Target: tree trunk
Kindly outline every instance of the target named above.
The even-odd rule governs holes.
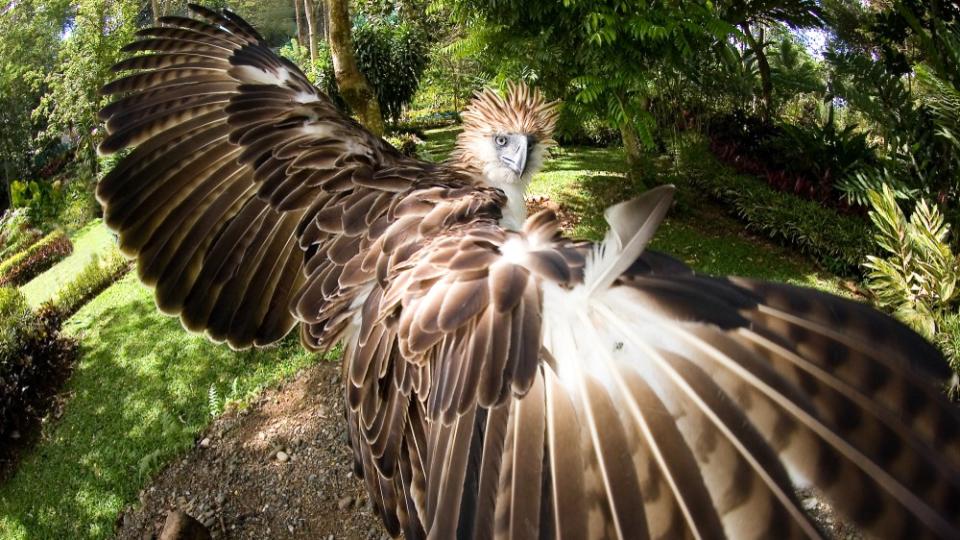
[[[328,42],[328,31],[329,27],[327,6],[325,1],[319,0],[317,7],[317,18],[318,32],[317,30],[318,39],[322,42]]]
[[[294,0],[294,5],[296,25],[297,35],[297,40],[300,47],[308,47],[307,38],[307,30],[304,20],[303,22],[304,12],[301,0]]]
[[[308,28],[308,38],[309,45],[311,66],[310,67],[311,71],[315,71],[317,62],[317,24],[316,11],[313,0],[303,0],[303,4]]]
[[[641,189],[646,189],[646,180],[650,172],[651,163],[649,157],[643,147],[636,129],[632,123],[625,122],[620,125],[620,131],[623,142],[628,168],[628,176],[630,180],[640,184]]]
[[[162,15],[159,4],[159,0],[151,0],[151,10],[154,24],[159,24],[159,19]]]
[[[357,66],[350,30],[350,19],[346,0],[329,0],[329,41],[336,79],[340,93],[353,112],[358,115],[361,123],[375,135],[382,135],[384,130],[383,118],[375,95],[366,79]]]
[[[743,22],[740,26],[748,45],[755,56],[757,60],[757,65],[761,81],[761,93],[762,107],[761,114],[764,119],[769,119],[772,113],[772,93],[773,89],[770,64],[764,50],[764,37],[762,31],[760,32],[759,39],[752,34],[749,23]]]

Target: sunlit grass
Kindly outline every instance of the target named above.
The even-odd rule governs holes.
[[[14,477],[0,487],[0,538],[104,538],[112,535],[115,519],[124,505],[135,501],[138,491],[160,467],[192,445],[196,435],[211,421],[208,392],[213,384],[223,396],[235,386],[238,393],[230,397],[242,399],[316,361],[316,356],[303,351],[294,335],[277,348],[239,353],[184,331],[178,320],[158,313],[151,294],[131,273],[80,310],[67,324],[66,331],[81,338],[82,355],[65,389],[70,397],[61,419],[44,429],[43,439],[20,465]]]
[[[94,220],[85,226],[71,237],[75,249],[71,255],[48,270],[21,287],[21,289],[30,305],[35,308],[45,301],[53,298],[57,292],[82,270],[94,256],[106,253],[114,243],[113,236],[100,220]]]

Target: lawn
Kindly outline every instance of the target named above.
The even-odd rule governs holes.
[[[36,308],[45,301],[53,298],[62,286],[79,273],[94,256],[101,255],[108,251],[114,243],[113,236],[100,220],[94,220],[81,229],[71,237],[74,247],[73,253],[67,258],[21,287],[22,291],[31,307]]]
[[[209,423],[211,407],[209,393],[212,384],[220,394],[242,399],[314,362],[316,357],[303,351],[294,335],[278,348],[238,353],[183,330],[178,320],[162,315],[155,309],[152,293],[130,274],[92,301],[68,321],[66,331],[81,338],[82,355],[65,390],[69,397],[60,419],[45,428],[42,441],[20,465],[16,475],[0,488],[0,538],[101,538],[111,536],[117,514],[125,504],[135,501],[139,490],[159,468],[194,444],[195,435]]]
[[[157,470],[188,449],[222,404],[210,404],[210,387],[242,402],[265,385],[273,384],[317,360],[301,350],[294,336],[278,348],[238,353],[185,332],[177,320],[157,313],[151,294],[131,273],[92,301],[67,322],[66,331],[80,338],[82,354],[64,392],[69,396],[61,418],[44,427],[42,440],[24,459],[14,477],[0,488],[0,538],[102,538],[111,536],[119,510],[136,501],[137,493]],[[654,248],[671,253],[704,272],[752,276],[815,286],[836,291],[837,279],[818,271],[813,264],[783,247],[744,233],[741,224],[723,214],[713,202],[695,193],[679,193],[678,204],[654,241]],[[622,153],[619,149],[570,148],[553,151],[544,171],[535,177],[530,192],[548,196],[582,217],[572,234],[596,239],[603,235],[602,208],[639,192],[638,187],[625,179]],[[24,287],[35,302],[83,265],[87,258],[111,240],[101,225],[93,223],[77,236],[77,253]],[[433,159],[439,159],[451,150],[457,129],[429,130],[426,147]],[[663,162],[664,179],[669,179],[669,167]]]

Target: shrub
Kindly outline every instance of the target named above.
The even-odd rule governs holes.
[[[26,209],[13,209],[5,212],[0,218],[0,261],[28,247],[39,239],[41,235],[40,231],[32,227]]]
[[[102,291],[126,273],[130,267],[130,263],[120,252],[115,248],[103,258],[94,257],[74,279],[59,291],[53,304],[62,318],[67,318]]]
[[[102,210],[94,195],[94,183],[84,178],[75,178],[66,185],[63,204],[56,218],[57,223],[67,231],[71,232],[79,230],[90,221],[102,215]]]
[[[889,309],[901,320],[929,339],[934,340],[947,315],[956,311],[957,300],[960,299],[958,259],[947,242],[950,228],[937,208],[920,199],[909,220],[899,206],[892,190],[884,186],[882,192],[871,192],[870,197],[871,206],[870,217],[875,226],[877,245],[885,252],[884,256],[868,256],[864,266],[869,270],[866,285],[874,294],[878,304]]]
[[[406,132],[387,137],[386,141],[406,156],[413,157],[418,157],[418,146],[424,144],[424,141],[414,133]]]
[[[832,105],[821,111],[822,119],[808,124],[793,125],[784,123],[772,124],[738,112],[717,119],[711,128],[711,147],[719,157],[742,172],[762,177],[773,187],[830,205],[843,207],[845,201],[836,198],[836,189],[850,178],[867,171],[872,172],[879,166],[876,151],[867,141],[866,134],[857,132],[855,125],[838,128]]]
[[[62,179],[55,180],[39,180],[21,181],[15,180],[10,183],[11,205],[16,208],[23,208],[27,211],[31,221],[38,224],[53,221],[62,208],[65,200],[65,193]]]
[[[67,256],[72,252],[73,246],[66,234],[58,230],[49,234],[25,250],[0,263],[0,286],[11,285],[19,286],[27,282]]]
[[[414,25],[393,16],[382,18],[375,18],[359,16],[355,20],[352,31],[358,67],[374,89],[382,113],[385,119],[390,118],[395,125],[399,120],[403,107],[411,102],[420,82],[421,77],[429,59],[427,37]]]
[[[55,310],[43,306],[37,313],[31,312],[24,297],[16,288],[0,287],[0,440],[5,440],[8,433],[21,428],[43,412],[45,403],[63,370],[73,358],[76,350],[75,342],[60,335],[61,318]]]
[[[757,178],[736,174],[718,162],[703,144],[691,143],[680,147],[680,176],[728,206],[731,212],[747,223],[747,228],[776,240],[792,245],[802,252],[812,257],[828,270],[841,275],[857,274],[867,254],[870,232],[866,222],[856,216],[840,214],[815,202],[800,198],[795,195],[776,190]]]

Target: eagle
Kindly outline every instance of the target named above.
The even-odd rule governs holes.
[[[273,345],[297,328],[304,347],[321,352],[342,342],[343,399],[355,469],[388,533],[409,538],[792,538],[824,535],[797,499],[796,486],[812,485],[849,518],[876,536],[960,538],[960,416],[940,390],[952,372],[935,348],[897,321],[863,304],[791,285],[700,275],[667,255],[644,249],[672,203],[673,187],[663,186],[606,210],[610,231],[600,244],[567,239],[551,211],[526,216],[523,192],[551,144],[558,106],[524,83],[478,93],[467,109],[452,157],[436,165],[405,156],[340,111],[294,64],[272,52],[255,29],[231,11],[191,6],[193,17],[164,16],[159,26],[140,30],[104,91],[115,98],[101,112],[108,134],[99,149],[104,154],[130,149],[96,188],[106,221],[164,313],[178,316],[185,328],[237,349]]]

